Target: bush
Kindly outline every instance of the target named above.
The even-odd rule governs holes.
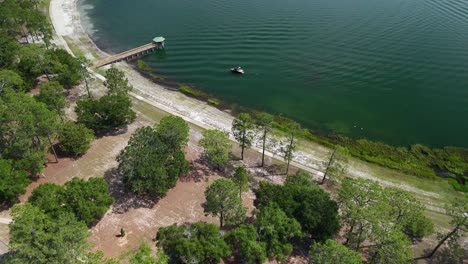
[[[179,91],[189,96],[196,97],[200,97],[204,95],[205,94],[201,91],[191,87],[184,85],[183,85],[179,87]]]
[[[461,184],[455,179],[449,178],[451,179],[448,179],[449,184],[457,191],[467,193],[468,191],[468,185],[466,184],[463,185]]]
[[[209,98],[208,100],[208,104],[215,106],[217,106],[221,104],[221,101],[219,99],[213,98]]]
[[[83,124],[77,124],[71,121],[66,121],[62,126],[59,133],[59,137],[60,145],[59,147],[62,151],[70,153],[77,156],[83,155],[91,146],[91,144],[94,139],[93,131],[89,129]]]

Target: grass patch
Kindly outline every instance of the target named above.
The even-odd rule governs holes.
[[[214,106],[218,106],[222,103],[221,100],[214,98],[209,98],[207,102],[209,102],[207,103]]]
[[[142,71],[146,72],[150,72],[151,70],[151,68],[143,61],[142,60],[138,60],[137,63],[137,68]]]
[[[195,88],[189,86],[183,85],[182,84],[179,88],[179,91],[189,96],[196,97],[201,97],[205,95],[205,93]]]
[[[78,46],[74,44],[74,42],[71,38],[64,36],[64,40],[66,41],[68,46],[73,53],[76,57],[85,57],[84,54]]]

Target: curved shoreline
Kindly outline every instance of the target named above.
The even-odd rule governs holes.
[[[156,84],[143,76],[126,63],[117,63],[117,67],[124,71],[130,83],[135,89],[131,95],[136,99],[169,113],[183,118],[188,122],[206,129],[219,129],[229,132],[234,118],[228,113],[211,106],[204,102],[187,96],[181,93],[167,89],[163,86]],[[65,39],[69,39],[91,60],[108,55],[99,49],[84,30],[81,23],[78,7],[78,0],[50,0],[49,14],[56,33],[55,43],[73,54]],[[398,172],[375,165],[371,165],[363,161],[353,159],[349,171],[350,176],[354,177],[371,179],[377,181],[384,186],[391,186],[403,189],[417,194],[424,199],[436,200],[440,201],[444,198],[436,192],[424,191],[408,182],[397,179],[381,177],[383,170],[387,176]],[[332,150],[311,141],[302,141],[293,161],[292,165],[310,172],[315,177],[321,177],[323,168],[322,161],[327,160]],[[439,212],[443,211],[441,204],[430,203],[425,205],[430,209]],[[280,158],[274,153],[276,149],[271,152],[266,152],[267,156],[274,158]],[[101,80],[106,80],[103,76],[95,72],[91,73]],[[253,147],[257,152],[261,148]],[[409,176],[399,173],[404,178]]]

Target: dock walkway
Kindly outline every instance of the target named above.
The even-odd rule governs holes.
[[[93,68],[97,68],[110,64],[118,62],[125,60],[127,61],[138,58],[142,56],[153,52],[160,47],[160,44],[156,43],[153,42],[124,52],[114,55],[108,57],[96,62],[93,66]]]

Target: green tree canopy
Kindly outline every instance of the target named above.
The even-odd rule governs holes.
[[[337,263],[344,264],[361,264],[362,262],[361,257],[359,253],[351,250],[340,244],[331,239],[327,239],[324,243],[314,243],[311,247],[309,253],[309,264],[333,264]]]
[[[254,223],[258,231],[260,241],[265,242],[267,256],[276,258],[281,261],[285,260],[292,252],[293,248],[292,244],[290,243],[290,239],[300,237],[302,236],[301,227],[299,223],[293,218],[288,217],[285,212],[278,207],[276,203],[270,203],[267,205],[262,207],[256,214],[256,219]]]
[[[299,171],[298,175],[290,176],[283,186],[264,182],[260,182],[260,187],[256,192],[256,198],[255,203],[258,209],[271,203],[275,203],[286,213],[288,217],[294,217],[301,225],[303,232],[312,236],[312,238],[320,241],[331,237],[339,230],[340,226],[338,220],[338,208],[337,203],[330,199],[329,194],[315,185],[305,173]]]
[[[18,92],[25,92],[26,90],[26,86],[22,78],[19,74],[14,71],[10,70],[0,70],[0,96],[4,90],[7,89],[11,89]]]
[[[77,124],[71,121],[65,121],[61,126],[59,133],[59,139],[60,143],[59,147],[62,151],[70,153],[74,155],[79,156],[85,154],[87,150],[91,147],[91,143],[92,143],[94,139],[94,135],[92,130],[88,129],[85,125],[81,124]]]
[[[28,201],[42,210],[48,215],[55,219],[66,213],[71,213],[75,215],[77,219],[85,223],[90,226],[103,216],[110,206],[114,202],[113,198],[109,195],[108,185],[103,178],[91,178],[87,181],[78,178],[74,178],[62,187],[52,183],[48,183],[41,185],[34,190]]]
[[[136,117],[136,113],[131,108],[132,104],[130,99],[128,96],[120,95],[113,95],[109,96],[104,96],[97,100],[89,99],[78,101],[75,110],[78,116],[78,122],[95,131],[107,130],[113,128],[119,128],[132,122]]]
[[[114,66],[111,67],[111,68],[106,71],[106,80],[104,84],[108,89],[107,95],[125,95],[132,90],[133,90],[133,86],[129,85],[128,80],[125,76],[124,72],[118,69]]]
[[[164,196],[169,189],[174,187],[180,175],[188,172],[189,164],[185,159],[184,153],[180,150],[180,146],[175,150],[171,149],[166,143],[161,140],[156,129],[149,127],[138,128],[132,136],[126,148],[121,152],[117,158],[119,165],[119,171],[123,176],[124,184],[135,193],[159,196]]]
[[[85,222],[89,226],[93,225],[98,220],[102,217],[113,203],[114,199],[110,196],[108,185],[104,179],[99,177],[93,177],[86,181],[78,178],[74,178],[70,181],[66,182],[64,186],[66,191],[65,194],[66,207],[80,220]]]
[[[232,127],[232,132],[235,139],[239,142],[241,149],[241,159],[243,160],[245,148],[249,148],[252,144],[253,139],[254,135],[253,131],[254,125],[253,121],[251,117],[248,113],[242,113],[238,115],[238,117],[233,120]]]
[[[219,130],[205,130],[201,133],[203,134],[203,138],[199,141],[199,145],[204,148],[204,155],[208,160],[210,164],[220,170],[222,166],[226,165],[229,159],[229,154],[232,147],[231,143],[227,134]]]
[[[167,227],[159,228],[156,239],[158,240],[157,245],[165,251],[170,257],[173,263],[200,263],[215,264],[219,263],[220,259],[231,255],[231,253],[228,246],[221,236],[219,228],[215,224],[201,223],[194,223],[190,225],[177,226],[176,224]]]
[[[47,71],[51,74],[57,75],[54,78],[54,80],[58,81],[64,88],[69,89],[78,84],[83,78],[81,71],[82,66],[79,61],[79,60],[73,57],[66,51],[62,49],[48,49],[45,53],[45,57],[48,64]]]
[[[63,96],[64,89],[62,85],[56,81],[51,81],[41,85],[41,89],[39,94],[34,97],[38,102],[44,103],[49,110],[58,114],[61,115],[63,114],[63,109],[66,105],[64,94]]]
[[[18,195],[25,193],[25,189],[29,184],[31,182],[26,171],[19,170],[15,170],[12,165],[12,161],[0,159],[0,203],[6,202],[11,203],[18,201]]]
[[[24,205],[18,205],[13,207],[11,211],[13,221],[10,225],[10,257],[6,263],[18,264],[29,263],[34,259],[34,263],[47,264],[77,263],[79,259],[83,259],[87,254],[89,247],[87,240],[89,232],[85,224],[79,221],[71,214],[63,214],[56,219],[52,219],[38,208],[28,203]]]
[[[53,218],[57,218],[61,215],[65,213],[70,211],[67,207],[65,194],[66,190],[62,186],[52,183],[45,183],[40,185],[34,189],[31,195],[28,199],[28,202],[40,209],[45,213]]]
[[[387,203],[390,209],[388,212],[391,221],[396,224],[401,226],[402,231],[411,238],[420,239],[430,234],[434,231],[433,223],[425,216],[425,206],[420,202],[411,194],[407,191],[392,187],[383,189],[383,202]]]
[[[187,123],[180,117],[171,115],[165,117],[161,119],[160,123],[156,126],[156,130],[159,137],[169,148],[173,151],[179,150],[187,144],[189,139],[189,127]]]
[[[204,207],[205,212],[212,214],[212,215],[220,217],[220,225],[222,228],[224,224],[232,225],[230,224],[238,224],[244,220],[247,209],[243,207],[242,202],[238,194],[238,189],[234,182],[228,179],[217,179],[206,189],[205,194],[206,201]]]
[[[14,168],[25,170],[34,175],[43,169],[46,158],[46,150],[50,146],[48,137],[57,131],[58,123],[58,119],[56,114],[48,110],[44,104],[37,102],[28,95],[7,90],[0,99],[0,153],[3,158],[14,160]]]
[[[241,200],[242,198],[242,192],[248,190],[249,184],[249,176],[247,171],[244,166],[240,166],[238,167],[237,167],[235,172],[233,176],[233,180],[236,185],[238,186],[239,190],[239,196]]]
[[[152,254],[152,251],[150,247],[146,243],[142,243],[139,248],[136,252],[132,253],[129,260],[130,264],[167,264],[169,260],[168,256],[163,253],[165,252],[160,251],[155,255]]]
[[[224,240],[231,246],[231,249],[234,254],[236,259],[236,263],[259,264],[264,263],[267,257],[266,254],[266,247],[264,242],[259,242],[258,234],[257,233],[257,229],[251,224],[246,225],[242,224],[235,229],[228,233]]]

